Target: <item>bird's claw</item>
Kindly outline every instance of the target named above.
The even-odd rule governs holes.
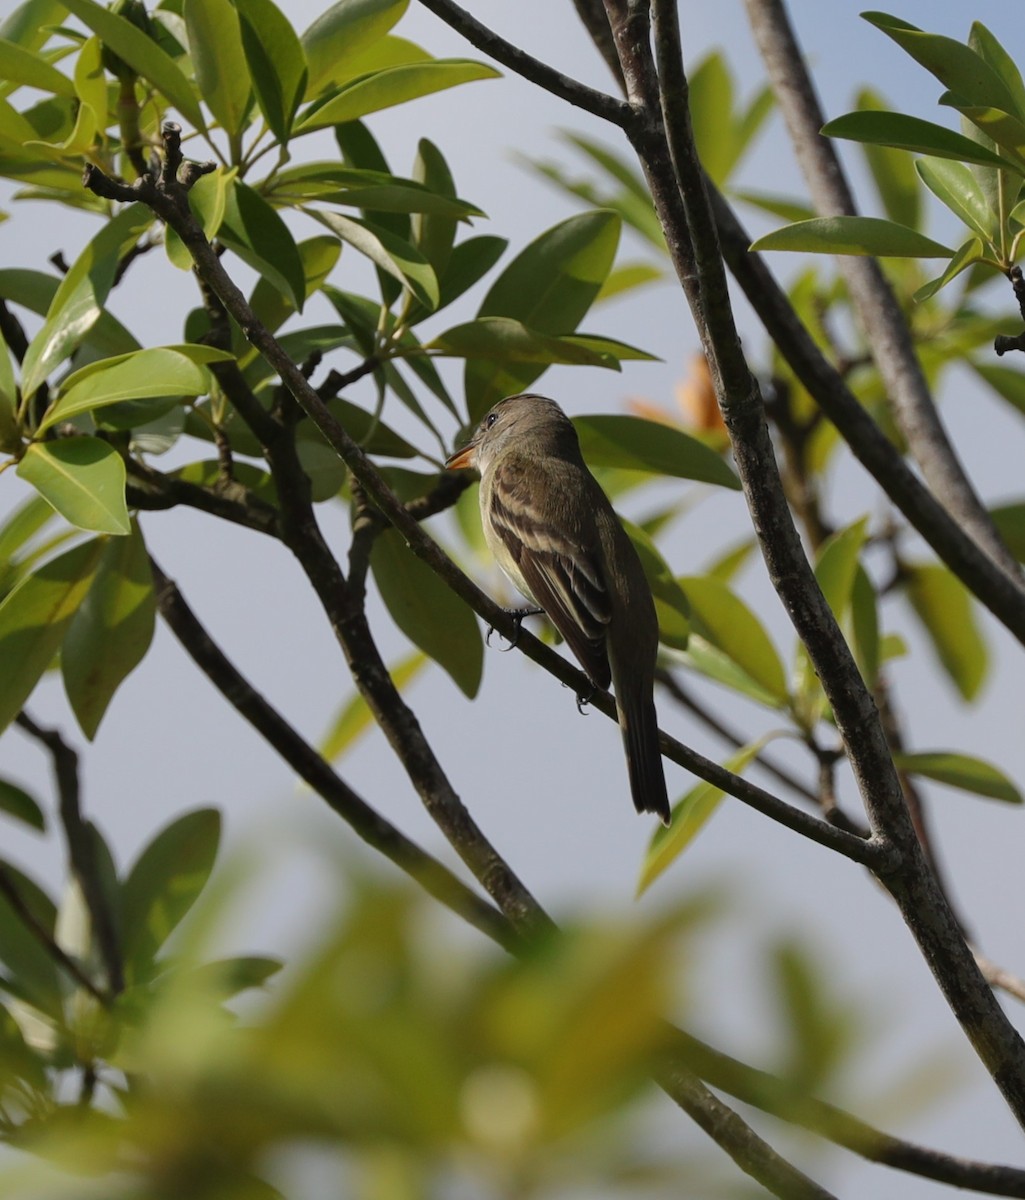
[[[543,614],[545,610],[538,607],[526,607],[528,608],[506,610],[507,614],[513,619],[515,628],[512,638],[508,640],[508,645],[500,649],[504,652],[512,649],[517,645],[523,620],[528,617]],[[495,630],[495,626],[489,626],[485,639],[486,645],[490,646],[490,639]]]
[[[592,684],[589,690],[584,694],[577,694],[575,698],[578,711],[581,715],[587,715],[585,711],[590,704],[597,690],[596,686]]]

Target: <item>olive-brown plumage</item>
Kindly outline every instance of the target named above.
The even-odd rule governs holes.
[[[654,604],[638,555],[603,491],[584,463],[574,427],[555,401],[527,393],[502,400],[485,415],[469,444],[447,461],[450,467],[474,466],[481,472],[480,505],[485,540],[504,572],[526,597],[544,609],[594,684],[604,689],[613,684],[626,755],[632,796],[636,810],[655,812],[668,825],[670,812],[660,751],[653,688],[659,629]]]

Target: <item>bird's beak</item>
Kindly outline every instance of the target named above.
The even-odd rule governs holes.
[[[477,446],[471,441],[467,446],[457,451],[447,459],[445,465],[447,469],[453,470],[474,467],[475,463]]]

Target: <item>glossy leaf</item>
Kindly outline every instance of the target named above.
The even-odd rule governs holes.
[[[62,0],[63,7],[79,19],[136,72],[150,83],[197,129],[205,130],[205,123],[192,86],[175,62],[159,45],[128,20],[93,0]]]
[[[637,890],[638,897],[644,893],[652,884],[684,851],[707,824],[725,797],[725,793],[719,788],[702,780],[688,791],[672,808],[672,819],[669,827],[659,827],[650,842],[643,864]],[[724,763],[724,768],[740,775],[761,750],[769,739],[764,738],[743,748]]]
[[[905,753],[894,755],[894,762],[901,770],[979,795],[1015,804],[1021,804],[1025,801],[1020,790],[1007,775],[991,764],[973,756],[949,752],[931,752],[927,753]]]
[[[506,239],[490,235],[483,235],[465,240],[455,245],[439,281],[440,298],[438,307],[443,308],[456,300],[483,277],[495,264],[509,245]]]
[[[218,851],[221,829],[220,813],[212,809],[198,809],[178,818],[160,832],[142,852],[125,879],[122,890],[123,950],[127,978],[131,981],[143,980],[149,976],[154,959],[169,937],[194,904],[210,877]]]
[[[650,536],[638,526],[620,517],[621,522],[636,550],[654,599],[659,627],[660,640],[666,645],[681,651],[686,650],[690,637],[690,607],[688,597]]]
[[[365,116],[443,90],[469,82],[500,77],[500,72],[486,64],[466,59],[436,59],[428,62],[407,64],[384,69],[346,84],[322,105],[315,105],[300,116],[294,131],[296,135],[361,119]]]
[[[934,123],[900,113],[876,111],[866,111],[846,114],[826,124],[821,132],[828,136],[875,144],[948,159],[1016,170],[1014,162],[999,155],[971,138]]]
[[[1017,66],[1006,50],[987,27],[976,20],[972,25],[968,41],[970,47],[994,72],[1000,78],[1012,99],[1014,107],[1011,111],[1025,120],[1025,83]]]
[[[431,264],[439,280],[449,260],[455,240],[457,225],[455,217],[441,213],[431,214],[425,211],[413,217],[411,230],[413,241]],[[417,157],[414,167],[414,178],[439,197],[455,200],[457,194],[451,172],[441,151],[428,139],[421,139],[418,145]]]
[[[184,0],[182,11],[188,32],[190,53],[199,94],[216,120],[233,140],[243,127],[251,92],[248,66],[243,50],[239,16],[230,0]]]
[[[430,263],[418,249],[381,226],[330,212],[318,212],[317,217],[338,236],[372,261],[376,266],[408,288],[415,298],[431,310],[437,307],[439,296],[438,282]]]
[[[1015,164],[1016,177],[1025,174],[1025,123],[996,108],[967,105],[961,97],[946,92],[940,99],[940,104],[947,104],[955,108],[988,137],[994,145],[1002,149],[1007,157]]]
[[[301,312],[305,301],[305,276],[302,260],[293,237],[283,220],[259,193],[236,178],[226,194],[224,216],[218,232],[218,238],[258,273],[267,275],[277,288],[289,296],[297,311]]]
[[[941,275],[916,290],[913,298],[916,304],[927,300],[963,272],[985,257],[985,248],[978,237],[973,237],[959,247]]]
[[[573,418],[585,459],[593,467],[613,467],[694,480],[739,491],[740,483],[733,471],[720,456],[701,442],[678,429],[638,417],[619,414],[597,414]]]
[[[911,229],[880,218],[839,216],[812,219],[784,227],[760,238],[751,246],[752,252],[779,251],[885,257],[949,258],[953,251]]]
[[[752,611],[725,583],[706,575],[682,577],[680,582],[690,602],[693,622],[697,630],[780,703],[784,703],[788,695],[786,675],[782,662],[764,627]]]
[[[297,244],[305,274],[305,291],[307,300],[318,291],[337,263],[341,253],[341,244],[335,237],[324,235],[308,239]],[[265,278],[261,277],[257,282],[250,297],[250,304],[254,311],[269,331],[274,332],[296,311],[289,297],[283,293]]]
[[[53,297],[43,326],[30,342],[22,367],[23,396],[31,396],[46,377],[78,347],[99,318],[113,282],[120,258],[152,223],[154,215],[139,202],[129,206],[109,221],[87,246],[60,283]]]
[[[232,168],[215,170],[199,178],[191,188],[188,195],[189,206],[208,240],[212,240],[219,232],[224,216],[228,193],[237,176],[236,170]],[[191,271],[195,265],[191,253],[174,230],[166,226],[165,231],[165,251],[170,262],[180,270]]]
[[[209,347],[197,347],[198,355],[183,347],[156,347],[96,362],[68,377],[40,425],[40,432],[74,417],[121,401],[174,396],[200,396],[211,389],[211,377],[205,365],[207,361],[233,361],[232,354]]]
[[[381,39],[396,23],[407,9],[409,0],[339,0],[317,18],[301,37],[301,43],[310,68],[306,95],[312,99],[337,80],[346,77],[348,63],[369,46]]]
[[[488,317],[478,319],[453,327],[424,344],[424,348],[442,355],[483,361],[496,366],[502,364],[510,368],[510,377],[514,377],[515,364],[567,364],[586,365],[618,369],[618,360],[607,352],[592,349],[580,341],[543,334],[512,318]]]
[[[95,437],[77,436],[53,441],[31,444],[17,466],[17,475],[28,482],[71,524],[85,530],[120,535],[128,534],[130,526],[125,499],[126,470],[123,459],[109,443]]]
[[[36,800],[26,790],[6,779],[0,778],[0,812],[39,831],[45,831],[45,817],[42,809]]]
[[[13,268],[7,269],[0,268],[0,296],[23,306],[33,312],[45,316],[49,309],[62,281],[54,276],[33,270]],[[103,311],[84,336],[83,345],[92,351],[106,355],[122,354],[138,348],[138,341],[107,311]]]
[[[9,983],[9,990],[54,1019],[62,1019],[63,998],[58,970],[48,950],[27,926],[21,914],[10,902],[4,894],[0,893],[0,960]],[[0,867],[16,891],[21,902],[41,928],[52,937],[56,920],[56,908],[52,901],[36,883],[9,862],[0,859]]]
[[[541,334],[557,336],[573,333],[596,298],[613,264],[619,240],[620,218],[609,211],[595,211],[574,216],[546,231],[520,252],[492,284],[480,308],[478,317],[508,317]],[[465,386],[470,422],[476,421],[502,396],[522,391],[544,372],[545,363],[490,364],[474,360],[466,364]]]
[[[962,221],[974,231],[991,241],[998,237],[998,221],[971,170],[962,163],[938,158],[922,158],[915,162],[916,170],[929,189]]]
[[[374,718],[364,698],[357,692],[338,712],[318,746],[320,755],[330,762],[336,761],[351,748],[364,732],[374,724]],[[417,649],[389,668],[389,674],[396,688],[401,692],[419,675],[431,659]]]
[[[426,654],[444,668],[463,693],[472,699],[479,687],[483,669],[483,643],[476,619],[471,609],[444,584],[435,573],[415,556],[395,530],[387,529],[376,538],[371,555],[371,569],[385,605],[399,629]]]
[[[7,727],[24,705],[42,674],[50,665],[62,641],[66,628],[88,590],[102,550],[102,540],[95,539],[78,546],[49,561],[22,579],[0,604],[0,659],[6,666],[0,677],[0,731]]]
[[[977,625],[972,603],[963,584],[945,567],[929,564],[916,564],[907,567],[905,577],[906,594],[932,644],[942,666],[965,700],[971,700],[978,694],[988,671],[988,651]]]
[[[85,736],[92,741],[103,716],[118,687],[145,656],[153,636],[156,612],[153,584],[147,552],[138,526],[134,522],[129,537],[108,539],[88,593],[71,622],[64,639],[61,654],[61,668],[68,699]]]
[[[298,106],[305,92],[308,76],[307,64],[302,45],[287,17],[271,0],[245,0],[237,5],[244,52],[257,102],[268,126],[281,143],[287,142]]]

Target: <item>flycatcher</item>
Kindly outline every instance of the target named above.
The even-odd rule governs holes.
[[[603,491],[583,461],[575,428],[556,402],[538,395],[526,394],[504,398],[486,414],[468,445],[447,459],[448,468],[473,467],[481,472],[480,505],[485,540],[505,574],[527,598],[546,612],[595,686],[606,689],[612,681],[624,743],[633,802],[638,812],[655,812],[669,825],[670,811],[661,757],[653,692],[658,633],[655,606],[639,557]]]

